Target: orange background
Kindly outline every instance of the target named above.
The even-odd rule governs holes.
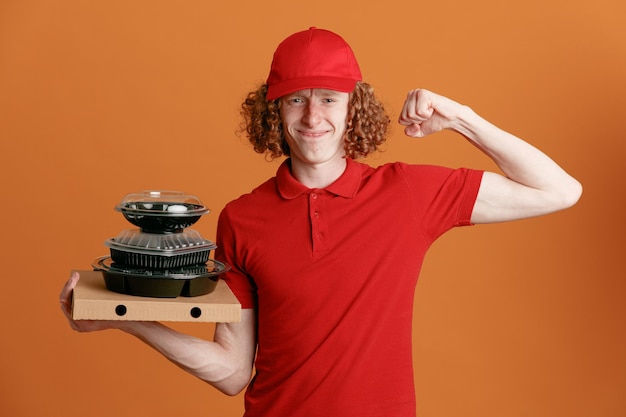
[[[568,1],[525,0],[513,3],[499,0],[425,2],[398,0],[368,2],[319,0],[315,2],[105,1],[53,1],[5,0],[0,3],[0,117],[2,193],[2,342],[0,346],[0,414],[4,416],[239,416],[242,411],[242,397],[228,398],[178,369],[137,340],[116,330],[84,335],[71,331],[58,307],[58,294],[71,269],[89,269],[92,259],[109,252],[102,242],[130,226],[113,207],[125,193],[145,189],[176,189],[196,194],[213,210],[194,227],[206,237],[214,238],[217,216],[224,204],[271,176],[278,165],[258,155],[235,132],[239,122],[238,109],[244,95],[265,79],[275,45],[287,35],[314,25],[339,32],[354,46],[366,80],[372,84],[395,120],[409,88],[425,87],[470,105],[480,114],[545,150],[585,184],[584,197],[574,209],[537,219],[454,230],[436,243],[428,257],[416,293],[414,347],[416,391],[420,416],[609,417],[626,416],[626,313],[624,273],[624,188],[626,85],[626,30],[622,0]],[[374,165],[393,160],[495,169],[492,163],[463,140],[448,132],[422,140],[407,139],[395,126],[386,151],[368,160]],[[211,338],[212,324],[175,324],[179,330]],[[373,246],[371,256],[384,256],[384,248]]]

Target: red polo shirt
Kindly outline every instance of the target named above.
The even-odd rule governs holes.
[[[425,252],[437,237],[454,226],[468,225],[482,176],[481,171],[395,163],[375,168],[348,159],[347,168],[339,179],[324,189],[308,189],[292,177],[288,160],[281,165],[275,177],[226,206],[219,216],[216,257],[233,267],[224,277],[244,308],[258,308],[258,351],[255,366],[256,374],[246,393],[246,416],[346,416],[415,417],[411,340],[414,290]]]

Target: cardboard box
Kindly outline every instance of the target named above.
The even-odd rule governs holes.
[[[74,290],[72,304],[72,315],[75,320],[114,320],[147,321],[200,322],[237,322],[241,320],[241,306],[237,299],[224,281],[219,280],[214,291],[208,294],[195,297],[157,298],[131,296],[110,291],[106,288],[101,271],[79,271],[80,279]]]

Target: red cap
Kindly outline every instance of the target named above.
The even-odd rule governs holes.
[[[299,90],[314,88],[328,89],[344,92],[349,92],[353,91],[357,81],[362,81],[362,76],[357,61],[352,50],[346,41],[335,33],[325,30],[312,27],[307,30],[293,34],[287,38],[279,45],[274,54],[270,72],[267,81],[268,88],[266,98],[271,100]]]

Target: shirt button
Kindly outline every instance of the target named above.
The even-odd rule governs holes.
[[[316,210],[314,213],[314,217],[317,218],[319,218],[320,217],[318,212]]]
[[[315,193],[311,193],[311,198],[313,199],[317,199],[318,195]]]

